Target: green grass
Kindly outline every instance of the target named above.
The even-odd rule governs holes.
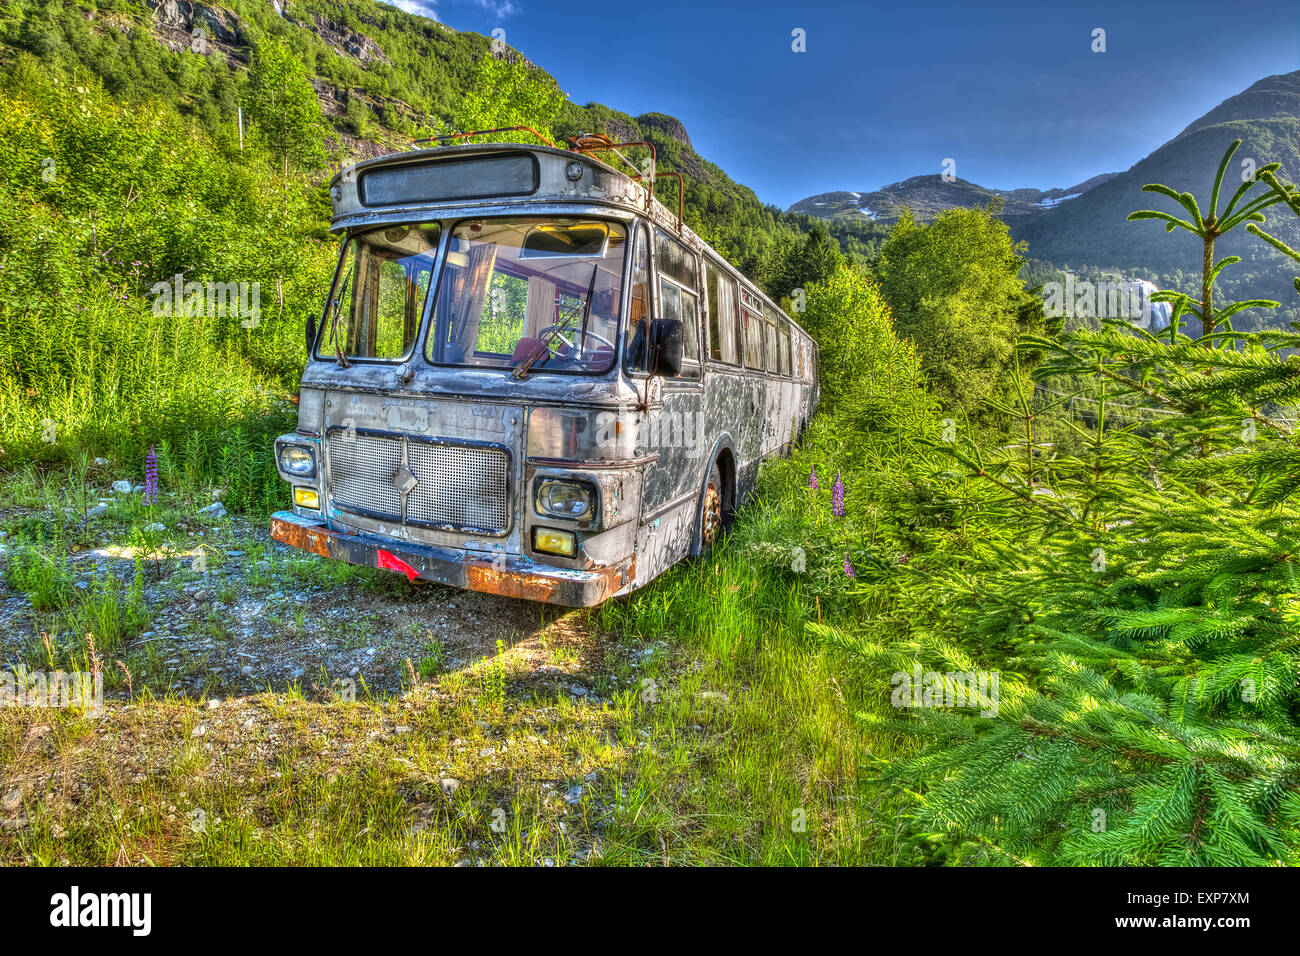
[[[167,679],[153,644],[105,670],[106,685],[133,690],[133,705],[111,704],[101,724],[70,713],[0,709],[0,765],[12,768],[4,785],[56,772],[62,781],[51,800],[24,799],[27,828],[0,833],[0,863],[337,864],[860,864],[900,862],[894,799],[867,780],[892,743],[869,735],[852,714],[864,706],[840,652],[806,640],[802,624],[818,612],[793,583],[754,564],[750,546],[772,532],[778,509],[762,504],[746,512],[735,536],[706,561],[687,562],[632,598],[559,617],[529,649],[510,638],[485,660],[448,671],[443,646],[431,640],[418,666],[410,664],[406,695],[373,696],[362,683],[354,702],[297,689],[232,698],[213,711],[196,701],[149,692]],[[97,634],[97,651],[106,658],[133,626],[131,588],[101,579],[71,612],[75,620]],[[343,639],[362,644],[376,638],[373,622],[362,621]],[[52,746],[34,750],[26,744],[31,734],[48,735]],[[563,677],[542,677],[537,655]]]

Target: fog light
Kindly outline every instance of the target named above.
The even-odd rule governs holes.
[[[576,539],[574,533],[550,529],[535,528],[533,535],[533,544],[536,551],[571,557],[576,554]]]
[[[319,510],[320,506],[319,495],[317,491],[309,488],[301,487],[295,487],[293,494],[294,502],[297,506],[310,509]]]

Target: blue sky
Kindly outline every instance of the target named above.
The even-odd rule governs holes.
[[[681,118],[697,150],[768,201],[783,207],[805,196],[834,189],[871,190],[915,175],[939,172],[944,159],[953,158],[958,177],[995,188],[1070,186],[1098,173],[1126,169],[1218,103],[1266,75],[1300,69],[1300,4],[1293,0],[1062,3],[1055,0],[1022,3],[931,0],[843,3],[652,0],[646,3],[586,0],[394,0],[402,9],[430,14],[453,28],[488,34],[504,28],[507,42],[554,75],[572,100],[597,101],[632,114],[660,111]],[[805,30],[806,53],[792,52],[792,30]],[[1105,29],[1105,53],[1091,51],[1096,28]],[[1203,74],[1202,60],[1218,64],[1212,76]]]

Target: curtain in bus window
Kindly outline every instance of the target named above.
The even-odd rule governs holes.
[[[541,330],[556,323],[555,305],[556,287],[554,283],[544,278],[533,276],[528,279],[527,290],[527,318],[525,326],[524,337],[539,337]]]
[[[661,280],[660,285],[660,319],[682,320],[681,290],[670,282]]]
[[[491,274],[495,263],[497,250],[495,245],[486,243],[473,246],[468,252],[466,266],[457,270],[456,279],[453,285],[453,310],[452,319],[455,332],[453,342],[462,354],[469,354],[477,339],[482,314],[488,293],[487,277]]]
[[[734,364],[738,364],[737,343],[737,325],[734,286],[728,276],[711,263],[707,263],[706,270],[708,304],[710,319],[710,356],[713,360]]]
[[[765,325],[763,316],[759,313],[743,309],[745,348],[745,363],[747,368],[760,369],[764,368],[763,347],[763,332]]]

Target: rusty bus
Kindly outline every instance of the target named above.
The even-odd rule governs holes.
[[[333,230],[345,239],[325,310],[306,330],[309,358],[301,380],[297,430],[276,440],[278,472],[292,487],[292,508],[272,515],[272,538],[316,554],[464,588],[571,606],[590,606],[641,587],[683,557],[706,552],[753,488],[760,461],[787,448],[816,409],[817,345],[776,304],[682,223],[679,210],[669,210],[654,194],[653,154],[647,175],[621,172],[594,154],[625,161],[627,145],[587,139],[565,148],[497,143],[436,146],[368,160],[344,169],[332,179]]]

